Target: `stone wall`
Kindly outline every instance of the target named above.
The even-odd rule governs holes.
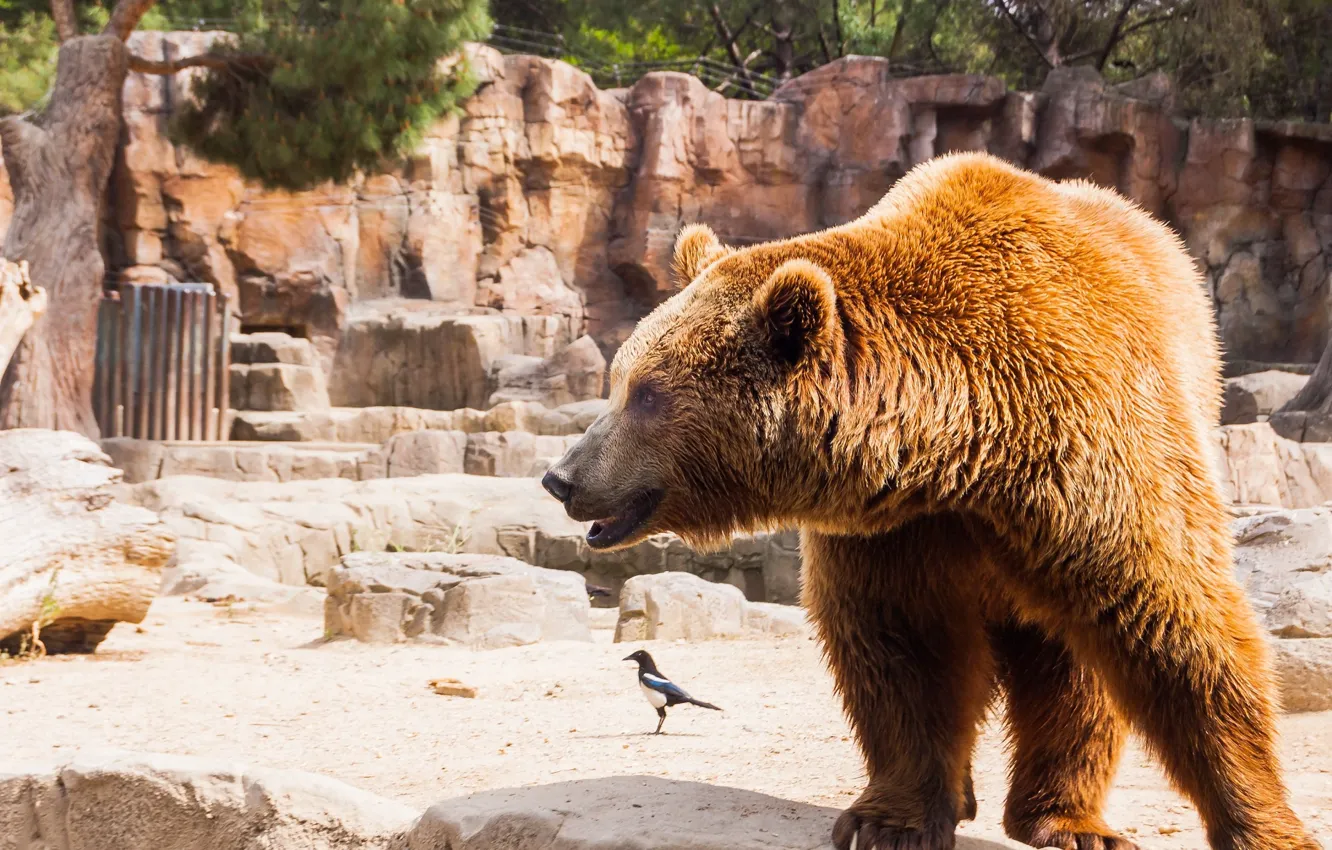
[[[883,59],[850,56],[789,82],[764,102],[727,100],[688,75],[654,72],[627,89],[599,91],[587,75],[562,62],[474,47],[469,52],[483,84],[461,114],[441,121],[397,170],[303,193],[268,193],[241,181],[232,170],[202,162],[167,140],[164,127],[185,82],[132,75],[126,85],[124,141],[111,192],[106,247],[110,263],[129,279],[202,279],[233,295],[244,326],[292,330],[315,341],[331,366],[352,301],[388,298],[431,299],[458,316],[483,313],[552,317],[565,341],[588,330],[608,352],[670,288],[666,260],[675,233],[684,222],[706,221],[733,243],[754,242],[844,222],[865,210],[913,165],[947,150],[986,149],[1054,177],[1084,176],[1117,188],[1176,226],[1206,271],[1230,360],[1278,362],[1315,360],[1325,340],[1332,222],[1332,126],[1174,118],[1169,87],[1160,76],[1113,88],[1082,68],[1055,72],[1040,93],[1009,91],[998,78],[956,75],[896,79]],[[198,53],[214,36],[204,33],[137,33],[134,51],[153,58]],[[8,208],[7,187],[0,181],[0,230]]]

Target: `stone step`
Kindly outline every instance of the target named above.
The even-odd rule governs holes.
[[[238,441],[312,442],[316,441],[382,443],[398,433],[423,430],[453,430],[471,433],[486,431],[522,431],[545,436],[561,436],[583,433],[605,407],[605,400],[593,399],[563,405],[552,409],[533,401],[507,401],[485,410],[466,408],[454,410],[437,410],[406,407],[338,407],[323,411],[235,411],[230,437]]]
[[[102,448],[124,473],[124,482],[132,484],[178,475],[192,475],[231,481],[276,482],[328,479],[368,480],[445,473],[465,473],[484,476],[521,477],[541,475],[555,458],[561,457],[578,435],[556,436],[538,435],[525,431],[481,431],[469,433],[458,430],[420,430],[395,434],[384,443],[239,441],[210,443],[152,441],[112,437],[102,441]]]

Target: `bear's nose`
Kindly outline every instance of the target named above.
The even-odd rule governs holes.
[[[573,489],[573,485],[556,474],[554,469],[546,472],[542,479],[542,485],[544,489],[561,503],[567,503],[571,497]]]

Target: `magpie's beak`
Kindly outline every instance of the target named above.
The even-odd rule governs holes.
[[[635,661],[638,660],[631,655],[621,660],[626,661]]]

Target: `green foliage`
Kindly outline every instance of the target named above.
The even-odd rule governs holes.
[[[1016,88],[1039,89],[1051,68],[1070,64],[1095,66],[1112,82],[1122,82],[1162,70],[1175,79],[1178,105],[1187,112],[1332,120],[1332,0],[715,0],[492,0],[492,12],[498,25],[542,30],[558,35],[571,61],[588,66],[700,56],[732,67],[734,75],[762,74],[779,82],[841,56],[859,54],[889,57],[895,74],[969,72],[995,74]]]
[[[172,129],[177,138],[207,158],[235,165],[245,176],[279,188],[304,189],[326,180],[347,180],[358,170],[371,170],[413,148],[426,128],[472,90],[465,62],[440,67],[467,40],[483,38],[489,28],[483,0],[331,0],[267,9],[231,42],[217,45],[213,51],[234,61],[231,69],[199,76],[192,89],[193,100],[180,111]]]
[[[53,21],[49,18],[28,11],[9,22],[0,21],[0,115],[24,111],[37,105],[48,90],[55,69],[56,41]]]

